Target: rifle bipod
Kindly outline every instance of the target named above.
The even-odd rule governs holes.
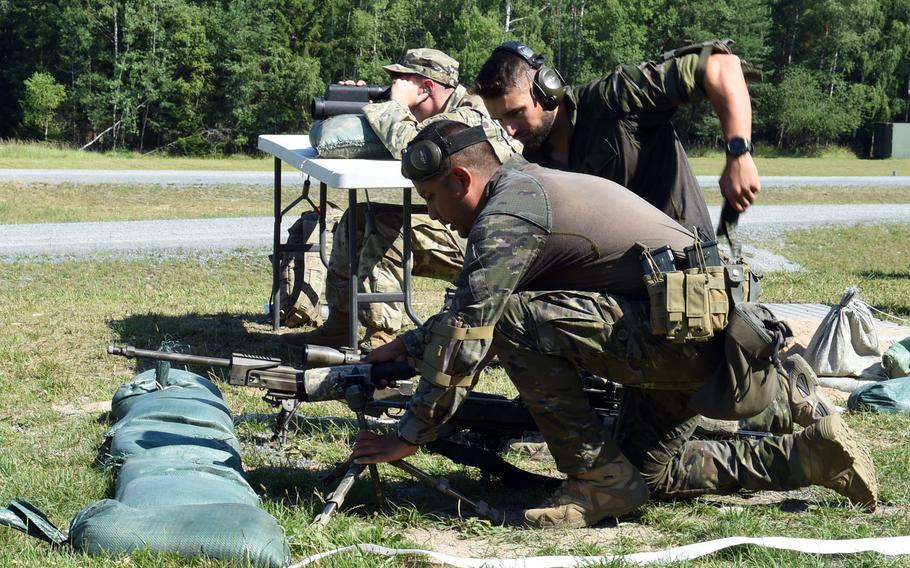
[[[474,500],[451,488],[447,479],[434,477],[402,459],[388,463],[404,471],[422,483],[445,495],[454,499],[459,503],[464,502],[470,505],[478,515],[498,523],[505,521],[503,513],[481,500]],[[349,461],[337,466],[326,478],[336,477],[341,470],[346,470],[336,488],[327,498],[323,511],[314,518],[313,525],[324,526],[330,520],[331,516],[343,503],[355,480],[364,470],[366,466]],[[364,413],[369,396],[361,386],[354,384],[346,389],[345,398],[348,405],[356,414],[360,428],[365,431],[369,429]],[[378,506],[383,507],[385,503],[381,488],[377,466],[370,464],[369,468]]]

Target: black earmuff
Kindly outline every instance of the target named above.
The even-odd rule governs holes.
[[[558,107],[565,95],[566,83],[558,70],[544,65],[546,56],[542,54],[536,54],[532,49],[518,41],[508,41],[497,47],[493,53],[500,51],[511,53],[521,58],[529,64],[535,72],[532,82],[532,90],[534,95],[546,110],[553,110]]]
[[[414,181],[425,181],[437,175],[445,160],[450,156],[470,146],[487,141],[487,135],[482,126],[475,126],[446,137],[439,136],[438,131],[434,131],[428,138],[415,143],[407,147],[402,155],[401,170],[403,176]]]

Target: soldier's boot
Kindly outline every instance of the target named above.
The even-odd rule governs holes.
[[[803,472],[806,482],[829,488],[846,497],[855,505],[860,505],[870,512],[875,510],[878,490],[876,476],[872,459],[839,414],[820,419],[795,436],[794,466]]]
[[[396,338],[393,335],[383,330],[371,327],[367,327],[363,339],[360,341],[359,346],[360,350],[364,353],[368,353],[377,348],[390,342]]]
[[[785,383],[789,391],[789,396],[791,415],[794,422],[804,427],[810,426],[822,418],[837,414],[837,408],[819,388],[819,382],[816,375],[809,364],[799,355],[793,355],[782,364],[787,373],[787,379]]]
[[[650,494],[646,483],[639,472],[622,454],[606,465],[580,474],[569,476],[557,490],[548,502],[539,508],[529,509],[524,512],[524,521],[527,526],[534,528],[580,528],[593,525],[606,518],[624,515],[638,508],[648,500]]]
[[[281,338],[286,344],[297,347],[309,344],[339,348],[346,345],[348,337],[348,314],[337,310],[332,310],[322,325],[312,331],[293,334],[282,335]]]

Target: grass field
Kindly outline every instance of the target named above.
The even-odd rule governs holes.
[[[253,157],[240,156],[200,158],[171,157],[158,154],[145,155],[133,152],[101,153],[86,151],[82,152],[62,146],[4,140],[0,140],[0,168],[53,169],[67,168],[78,169],[149,169],[200,170],[270,170],[274,167],[272,158],[267,156]],[[761,175],[852,176],[910,176],[910,159],[880,160],[860,160],[850,153],[840,149],[835,149],[819,157],[781,157],[771,153],[762,154],[760,149],[756,161]],[[719,175],[723,167],[724,157],[720,151],[690,158],[697,175]]]
[[[272,212],[272,191],[270,187],[237,185],[211,186],[161,186],[155,185],[7,183],[0,182],[0,224],[94,221],[212,218],[244,216],[270,216]],[[793,187],[789,188],[767,188],[760,193],[757,204],[775,205],[790,204],[910,203],[910,187]],[[373,201],[398,202],[396,192],[376,190],[369,192]],[[705,189],[704,194],[709,205],[721,205],[719,190]],[[330,200],[343,204],[346,198],[340,191],[330,191]],[[291,188],[285,188],[286,203],[293,197]]]
[[[90,465],[107,426],[106,416],[87,405],[109,399],[117,386],[134,375],[133,362],[104,355],[106,344],[114,342],[153,348],[165,337],[191,345],[191,352],[220,356],[239,351],[278,356],[287,355],[260,315],[270,279],[266,251],[254,250],[207,257],[0,262],[0,504],[16,496],[29,499],[61,527],[89,502],[109,496],[111,475]],[[267,425],[247,421],[237,427],[250,480],[262,495],[264,508],[277,517],[290,539],[294,558],[358,542],[372,542],[394,547],[417,546],[474,556],[520,556],[638,552],[729,536],[793,536],[831,539],[910,535],[910,416],[848,413],[847,422],[862,435],[876,460],[882,499],[876,514],[862,514],[828,489],[810,489],[779,494],[746,494],[672,502],[651,502],[616,525],[573,531],[533,531],[456,517],[452,505],[387,466],[380,467],[393,508],[376,511],[367,482],[359,482],[340,513],[324,529],[308,527],[325,492],[316,479],[329,465],[344,458],[356,430],[353,420],[343,423],[320,421],[319,415],[351,416],[340,403],[308,404],[283,453],[265,443]],[[859,285],[862,297],[878,308],[910,318],[910,269],[906,255],[910,225],[885,225],[791,232],[780,241],[758,244],[782,253],[807,269],[803,273],[771,273],[764,279],[765,301],[835,302],[848,284]],[[85,568],[223,566],[212,561],[185,562],[173,557],[136,553],[131,558],[77,557],[8,529],[0,528],[0,566],[38,567],[78,565]],[[682,566],[906,566],[906,557],[890,559],[871,554],[823,557],[740,546]],[[530,491],[519,494],[482,484],[476,472],[421,453],[412,461],[435,474],[447,474],[455,488],[498,507],[516,509],[534,504],[543,494]],[[256,391],[221,385],[234,415],[270,412]],[[320,566],[422,566],[419,561],[351,555],[329,559]],[[443,285],[418,278],[417,309],[426,315],[439,307]],[[503,372],[494,369],[482,379],[483,389],[512,393]],[[549,473],[552,465],[508,454],[511,462]]]

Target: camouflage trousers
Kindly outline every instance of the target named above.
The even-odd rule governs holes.
[[[684,497],[710,493],[729,493],[740,489],[763,490],[789,489],[806,485],[801,469],[793,464],[793,435],[768,436],[758,439],[692,440],[692,436],[700,417],[687,408],[688,398],[723,359],[722,337],[703,343],[672,343],[650,334],[647,302],[598,293],[558,291],[517,293],[510,298],[494,334],[494,349],[536,421],[561,472],[575,474],[601,466],[621,452],[640,470],[655,497]],[[582,369],[622,384],[626,393],[615,437],[604,429],[603,422],[591,407],[578,375]],[[784,388],[781,400],[753,420],[756,427],[776,421],[783,428],[789,419]]]
[[[364,238],[368,213],[367,204],[358,204],[356,237],[358,241],[352,245],[360,248],[358,273],[362,292],[389,293],[401,291],[403,280],[403,242],[402,237],[403,215],[401,206],[372,203],[369,207],[372,217],[373,232]],[[422,213],[411,214],[411,226],[412,274],[451,282],[461,270],[464,256],[464,240],[446,226]],[[334,240],[326,282],[326,301],[331,311],[348,313],[349,261],[348,223],[350,217],[346,212],[335,229]],[[361,304],[358,315],[362,325],[392,333],[400,330],[403,320],[402,305],[398,303]]]

